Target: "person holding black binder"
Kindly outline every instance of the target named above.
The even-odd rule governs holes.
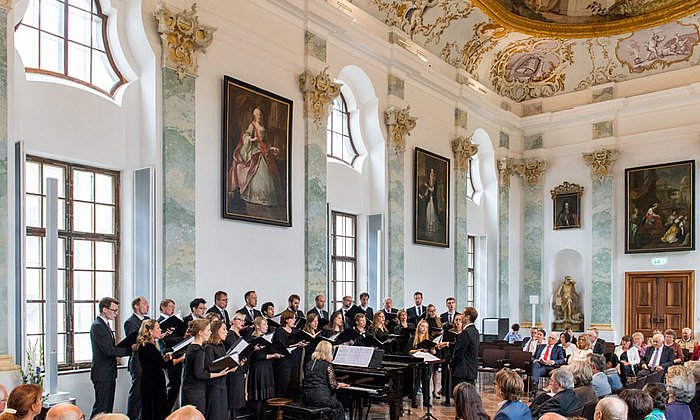
[[[138,350],[134,351],[129,359],[128,368],[131,375],[132,384],[128,394],[127,409],[127,415],[132,420],[140,419],[141,406],[140,387],[142,370],[139,363]],[[138,334],[143,320],[149,319],[148,315],[149,309],[149,302],[144,296],[138,296],[132,302],[133,313],[124,323],[124,331],[127,336]]]
[[[193,337],[193,341],[187,348],[183,371],[181,395],[181,405],[194,405],[201,413],[206,413],[206,400],[207,382],[211,379],[222,377],[229,372],[228,368],[216,373],[211,373],[207,371],[207,356],[202,344],[208,341],[211,335],[211,329],[209,321],[205,319],[197,319],[190,322],[187,332],[189,336]]]
[[[394,334],[399,336],[397,340],[397,354],[404,354],[408,352],[409,346],[409,336],[413,335],[415,331],[415,325],[408,322],[407,312],[402,309],[398,311],[397,316],[398,325],[394,329]]]
[[[343,406],[332,393],[333,390],[348,386],[347,384],[337,381],[332,364],[332,345],[326,341],[320,341],[309,362],[305,366],[302,390],[302,397],[304,404],[314,407],[327,407],[331,409],[330,413],[328,414],[329,420],[344,420],[345,418]]]
[[[344,326],[345,322],[343,313],[340,311],[336,311],[331,315],[330,322],[326,326],[322,332],[322,336],[325,338],[329,338],[340,333],[344,330]]]
[[[318,328],[319,320],[319,316],[315,313],[308,313],[305,325],[303,331],[308,334],[308,339],[314,338],[319,333]],[[303,366],[305,366],[308,361],[311,360],[311,356],[317,346],[318,342],[309,342],[308,346],[304,348]]]
[[[210,379],[206,383],[206,410],[205,415],[208,420],[228,420],[228,407],[226,381],[226,377],[222,376]],[[222,357],[226,354],[226,349],[223,343],[226,339],[228,333],[225,322],[221,320],[216,320],[210,324],[212,332],[204,348],[206,355],[206,362],[208,366],[214,361]],[[210,373],[217,373],[214,369],[207,367]],[[235,372],[239,367],[235,367],[228,372]]]
[[[361,338],[367,337],[367,326],[366,328],[367,321],[366,317],[364,313],[359,313],[354,316],[354,320],[355,326],[354,328],[359,335],[360,335],[360,339],[356,341],[356,345],[362,345]]]
[[[248,370],[247,364],[240,367],[236,370],[226,375],[227,395],[228,408],[230,412],[230,418],[235,420],[239,411],[244,408],[246,403],[245,398],[245,375]],[[231,326],[227,334],[224,344],[227,351],[231,349],[241,339],[243,327],[246,321],[245,315],[241,313],[236,313],[231,320]]]
[[[431,406],[430,401],[430,384],[432,369],[430,365],[422,363],[418,365],[418,371],[415,379],[412,397],[412,407],[417,409],[417,390],[420,385],[422,389],[423,401],[423,407]],[[414,354],[420,351],[424,352],[427,351],[433,354],[436,353],[435,347],[430,339],[428,322],[425,320],[421,320],[416,327],[415,335],[409,339],[410,347],[409,354]]]
[[[164,420],[171,411],[167,403],[167,396],[164,369],[169,369],[183,361],[184,355],[179,358],[172,359],[172,353],[161,354],[156,340],[161,340],[162,336],[160,325],[156,320],[148,319],[141,324],[137,340],[139,349],[137,353],[142,368],[141,373],[142,377],[140,390],[141,404],[141,420]]]
[[[172,351],[172,347],[176,345],[183,340],[183,336],[187,327],[181,319],[174,315],[176,303],[171,299],[167,298],[161,301],[159,305],[161,313],[157,320],[160,324],[161,330],[166,331],[173,325],[169,335],[163,334],[160,340],[160,348],[163,355]],[[171,411],[179,395],[182,375],[182,368],[183,364],[178,364],[166,369],[166,373],[168,381],[166,390],[167,396],[167,412]]]
[[[283,357],[280,353],[269,353],[264,349],[256,349],[251,355],[249,359],[248,392],[248,399],[253,406],[258,420],[262,420],[264,416],[264,403],[267,399],[275,397],[275,378],[273,366],[273,360],[277,360]],[[268,331],[268,323],[266,319],[259,317],[254,320],[254,330],[251,336],[251,341],[264,336]]]
[[[293,351],[291,355],[275,361],[274,365],[275,375],[275,389],[277,397],[284,397],[293,399],[298,396],[300,387],[300,367],[302,360],[302,351]],[[279,340],[285,347],[289,347],[288,338],[295,330],[294,326],[297,320],[295,311],[287,309],[283,311],[280,317],[280,328],[277,328],[273,336],[273,342]],[[296,344],[296,347],[303,347],[306,345],[303,341]]]

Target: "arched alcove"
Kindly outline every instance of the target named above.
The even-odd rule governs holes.
[[[575,282],[575,288],[579,298],[579,305],[582,313],[587,317],[586,305],[584,303],[586,300],[586,296],[590,296],[590,282],[585,281],[585,267],[583,255],[577,251],[572,249],[567,248],[559,250],[555,253],[549,263],[548,271],[550,278],[544,285],[549,290],[543,290],[543,295],[547,297],[543,304],[543,319],[547,321],[545,328],[549,330],[552,326],[554,320],[553,303],[557,292],[562,282],[566,276],[570,276]],[[585,328],[585,324],[581,324],[581,331]],[[576,327],[573,332],[577,332]]]

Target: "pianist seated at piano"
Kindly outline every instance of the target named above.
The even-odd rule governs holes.
[[[321,334],[325,338],[329,338],[340,333],[344,330],[344,319],[342,311],[335,311],[331,316],[330,321],[325,327]]]
[[[328,415],[330,420],[345,420],[345,415],[343,406],[332,393],[335,389],[346,387],[349,385],[337,381],[332,363],[332,345],[326,341],[320,341],[309,362],[305,365],[303,385],[302,386],[302,396],[304,404],[313,407],[327,407],[331,409]]]
[[[432,372],[432,365],[420,364],[415,379],[412,397],[412,407],[417,409],[417,391],[419,386],[422,388],[423,406],[426,407],[431,406],[430,401],[430,388]],[[414,354],[420,351],[426,351],[418,345],[425,340],[430,340],[429,329],[429,325],[426,320],[422,320],[417,324],[415,335],[409,339],[410,347],[408,354]],[[433,355],[437,352],[434,346],[430,351]]]

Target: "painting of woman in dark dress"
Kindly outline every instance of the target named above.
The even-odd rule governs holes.
[[[414,180],[415,184],[414,199],[414,243],[445,247],[449,247],[449,192],[450,160],[422,149],[415,148],[415,159]]]

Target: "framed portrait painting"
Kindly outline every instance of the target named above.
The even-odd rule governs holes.
[[[634,253],[685,251],[695,250],[694,212],[695,194],[695,160],[691,160],[625,169],[625,195],[626,233],[625,252],[629,254]]]
[[[564,229],[581,228],[581,198],[583,191],[583,187],[577,184],[568,183],[567,181],[550,191],[553,202],[553,229],[556,230]]]
[[[449,247],[449,196],[450,174],[450,160],[446,158],[420,148],[415,148],[414,173],[414,243],[442,247]]]
[[[284,226],[292,226],[291,203],[291,190],[292,116],[293,104],[291,100],[225,75],[224,82],[223,109],[223,217],[232,219]]]

